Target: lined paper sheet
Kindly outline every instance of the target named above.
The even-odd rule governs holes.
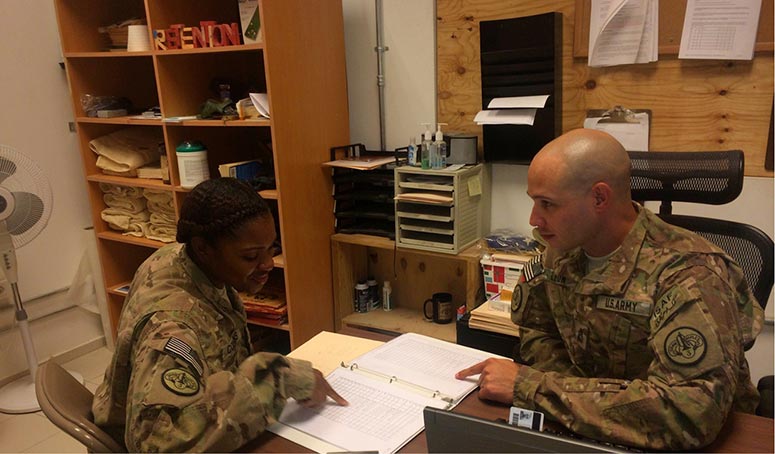
[[[331,403],[319,409],[309,409],[302,407],[293,401],[289,401],[279,420],[286,425],[348,451],[378,451],[382,454],[395,452],[420,432],[424,428],[422,411],[425,406],[444,408],[446,403],[438,399],[421,396],[408,389],[398,386],[387,385],[378,379],[343,368],[339,368],[327,377],[332,386],[348,401],[349,406],[343,407]]]

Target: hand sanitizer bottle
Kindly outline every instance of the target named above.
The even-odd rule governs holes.
[[[423,135],[423,140],[421,144],[421,168],[425,170],[430,169],[431,149],[431,138],[430,123],[422,123],[426,126],[426,130]]]
[[[417,148],[416,141],[415,137],[411,137],[407,152],[408,166],[418,166],[417,159]]]
[[[435,160],[434,160],[432,168],[435,169],[442,169],[446,168],[446,156],[447,158],[446,144],[443,138],[443,134],[441,130],[441,125],[446,125],[446,123],[437,123],[437,130],[435,134],[435,139],[431,147],[435,149],[434,156]]]

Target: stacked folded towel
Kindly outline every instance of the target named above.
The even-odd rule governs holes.
[[[160,152],[164,146],[162,130],[154,127],[133,127],[119,130],[92,140],[89,143],[90,149],[98,156],[96,164],[104,173],[109,174],[130,177],[136,177],[138,168],[160,160]]]
[[[150,214],[149,218],[147,238],[161,241],[166,243],[175,241],[177,232],[174,206],[171,192],[148,189],[143,189],[143,195],[147,201],[146,206]]]
[[[103,199],[107,207],[101,211],[101,217],[108,225],[112,229],[123,232],[125,234],[141,237],[147,235],[150,214],[146,208],[146,201],[140,188],[127,187],[104,183],[100,183],[100,188],[103,192]]]

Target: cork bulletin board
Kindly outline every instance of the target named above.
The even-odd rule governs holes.
[[[658,51],[659,55],[678,55],[686,8],[687,0],[669,0],[659,2],[659,24]],[[573,53],[573,57],[587,57],[588,53],[591,0],[575,0],[575,23]],[[754,48],[755,52],[768,51],[773,51],[775,48],[773,40],[773,0],[762,0],[758,29]]]

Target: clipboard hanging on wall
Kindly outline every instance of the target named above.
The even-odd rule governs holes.
[[[629,109],[618,105],[611,109],[591,109],[587,111],[587,117],[584,121],[584,128],[600,130],[609,133],[621,143],[627,151],[649,151],[651,109]]]

